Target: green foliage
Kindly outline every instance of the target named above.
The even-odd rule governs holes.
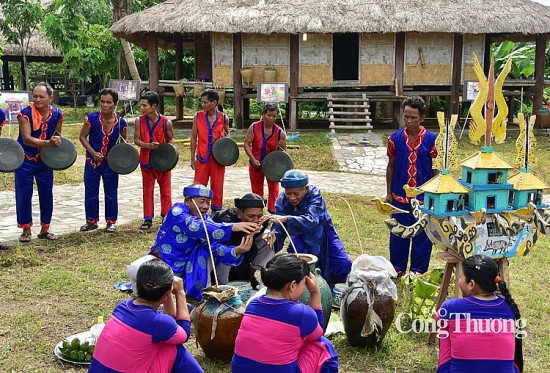
[[[27,72],[26,59],[29,41],[34,31],[38,29],[44,10],[39,2],[33,2],[22,0],[2,0],[2,8],[3,16],[0,20],[0,31],[8,42],[19,45],[21,47],[23,59],[23,67],[26,79],[28,75]],[[29,84],[27,79],[24,86]]]
[[[506,41],[499,44],[495,44],[491,45],[491,54],[495,61],[495,74],[498,74],[502,69],[508,58],[512,57],[512,66],[509,74],[509,78],[520,79],[534,78],[535,60],[535,42],[527,42],[515,43],[510,41]],[[550,57],[550,52],[547,46],[546,53],[546,60],[549,61]],[[546,64],[546,76],[550,75],[550,65]]]

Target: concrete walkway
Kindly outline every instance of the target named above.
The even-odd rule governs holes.
[[[342,172],[325,172],[307,171],[311,183],[326,192],[378,196],[385,195],[385,172],[386,164],[385,149],[379,136],[372,133],[357,135],[342,134],[332,137],[333,148]],[[85,223],[84,202],[84,185],[55,185],[54,190],[54,208],[51,226],[52,233],[63,234],[77,231]],[[137,219],[142,219],[142,202],[141,176],[139,169],[128,175],[122,175],[119,180],[119,212],[118,225]],[[16,222],[15,195],[13,191],[0,191],[0,242],[16,243],[21,232]],[[229,199],[238,197],[249,191],[250,187],[247,168],[226,167],[224,198]],[[189,166],[172,169],[173,202],[183,199],[182,193],[183,187],[192,183],[194,174]],[[35,224],[32,229],[34,239],[39,232],[39,215],[38,196],[35,188],[33,199],[33,220]],[[160,200],[156,188],[155,212],[160,215]],[[100,191],[100,217],[104,217],[103,198]],[[104,227],[104,220],[100,218],[100,228]]]

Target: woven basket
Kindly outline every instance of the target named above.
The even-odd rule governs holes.
[[[185,86],[182,84],[176,84],[172,85],[172,86],[175,93],[176,97],[180,96],[184,96],[185,94]]]
[[[223,89],[216,89],[217,94],[218,92],[219,98],[218,105],[223,105],[225,97],[225,90]]]
[[[193,95],[195,98],[199,98],[200,97],[202,92],[205,90],[206,86],[204,83],[195,83],[193,86]]]
[[[243,84],[245,85],[249,84],[253,82],[253,69],[250,67],[247,67],[240,69],[240,72],[242,79]]]
[[[277,70],[273,68],[265,68],[263,72],[263,78],[264,82],[276,82],[277,76]]]

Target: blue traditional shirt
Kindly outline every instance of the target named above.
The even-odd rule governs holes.
[[[344,282],[351,269],[351,262],[335,229],[320,191],[317,187],[310,185],[308,191],[298,206],[293,208],[283,191],[277,199],[275,205],[276,215],[287,215],[287,221],[285,225],[298,252],[312,254],[318,257],[317,268],[321,269],[321,274],[329,284],[333,282]],[[279,224],[273,224],[273,231],[276,235],[275,250],[277,252],[282,249],[287,235]],[[289,242],[288,252],[295,253]]]
[[[201,218],[191,214],[188,206],[182,202],[174,204],[168,212],[159,230],[155,243],[149,253],[158,256],[171,267],[176,275],[182,277],[187,295],[201,301],[203,289],[207,286],[209,277],[208,263],[210,259],[210,253],[203,224]],[[215,223],[209,214],[205,214],[204,218],[216,264],[220,262],[232,266],[239,265],[242,260],[242,256],[236,254],[236,246],[222,245],[231,239],[232,224],[220,223]]]

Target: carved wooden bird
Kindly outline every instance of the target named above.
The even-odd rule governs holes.
[[[383,202],[380,198],[376,198],[372,200],[376,205],[378,211],[384,214],[391,215],[401,213],[408,213],[408,211],[401,209],[398,208],[390,204],[391,203]]]
[[[483,208],[477,211],[470,211],[469,213],[475,218],[476,224],[481,224],[485,223],[486,219],[486,210],[487,209]]]
[[[406,183],[403,187],[407,197],[410,198],[415,197],[420,194],[424,193],[423,191],[415,187],[412,187],[407,184]]]

